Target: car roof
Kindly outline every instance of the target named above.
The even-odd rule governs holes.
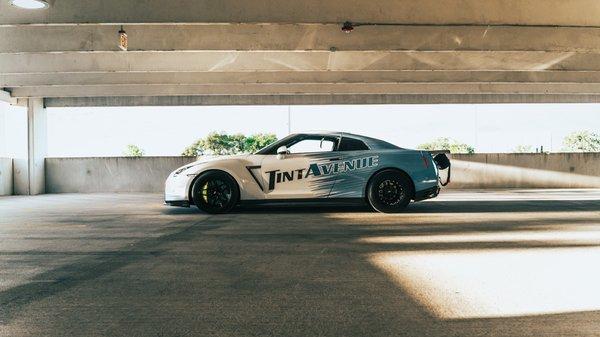
[[[397,149],[403,149],[388,142],[378,139],[361,135],[346,132],[334,131],[307,131],[305,132],[298,132],[297,134],[322,135],[339,136],[357,139],[362,141],[368,145],[371,150]]]

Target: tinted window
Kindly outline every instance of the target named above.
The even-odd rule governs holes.
[[[298,142],[290,146],[287,150],[291,153],[304,153],[325,152],[329,152],[334,150],[335,145],[334,141],[325,139],[306,139]]]
[[[342,139],[338,149],[338,151],[354,151],[365,150],[369,150],[369,149],[365,143],[359,140],[351,138],[343,137],[342,138]]]
[[[285,145],[291,153],[302,153],[325,152],[333,151],[336,149],[339,142],[339,137],[327,135],[301,134],[294,134],[286,137],[258,151],[257,154],[270,155],[276,154],[276,150],[281,146]]]

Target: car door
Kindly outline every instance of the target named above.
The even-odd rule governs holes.
[[[359,139],[344,135],[341,137],[337,153],[340,158],[338,164],[336,181],[330,192],[329,198],[363,198],[367,182],[370,177],[377,169],[379,162],[379,156],[369,148],[365,142]]]
[[[300,135],[290,140],[286,145],[288,153],[266,155],[261,164],[261,172],[264,185],[266,199],[292,199],[327,198],[336,180],[331,168],[333,162],[340,159],[340,155],[336,151],[339,141],[339,137],[334,135],[321,135],[310,134],[306,135]]]

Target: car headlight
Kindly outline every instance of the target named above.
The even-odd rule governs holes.
[[[177,176],[183,172],[196,165],[187,165],[185,166],[184,166],[178,169],[174,172],[174,176]]]

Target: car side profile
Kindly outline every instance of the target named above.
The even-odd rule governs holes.
[[[441,184],[439,176],[440,170],[450,169],[450,162],[444,154],[434,156],[426,151],[404,149],[378,139],[342,132],[310,132],[290,135],[252,154],[204,158],[179,168],[171,173],[165,182],[165,204],[188,207],[193,204],[207,213],[226,213],[239,203],[250,202],[341,201],[359,200],[368,202],[375,210],[382,212],[397,212],[405,208],[410,202],[436,197],[439,193]]]

